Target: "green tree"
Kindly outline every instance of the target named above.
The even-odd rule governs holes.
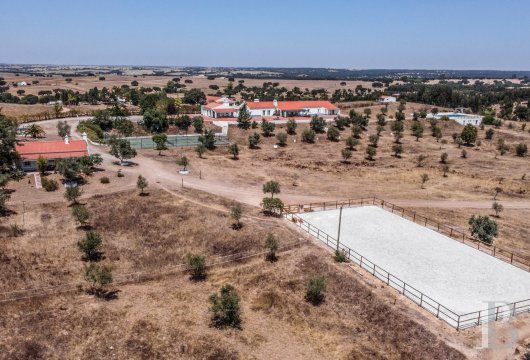
[[[490,129],[486,130],[485,134],[485,138],[488,140],[492,140],[493,139],[494,131],[492,128],[488,128]]]
[[[280,198],[271,198],[267,197],[262,199],[262,205],[264,212],[270,215],[277,214],[282,214],[284,205]]]
[[[70,186],[65,189],[65,196],[64,194],[65,199],[75,205],[77,205],[78,201],[82,194],[82,189],[78,186]]]
[[[313,116],[310,122],[310,127],[314,132],[319,133],[323,133],[325,129],[326,124],[325,121],[322,117],[314,116]]]
[[[211,305],[209,310],[212,314],[211,322],[213,326],[220,328],[227,327],[240,328],[241,322],[241,314],[240,299],[235,288],[231,284],[226,284],[222,286],[219,294],[212,294],[209,299]]]
[[[310,303],[315,306],[320,305],[325,299],[326,282],[323,276],[313,276],[309,281],[307,285],[306,294],[305,298]]]
[[[295,135],[296,133],[297,124],[295,120],[293,119],[289,119],[286,124],[286,130],[289,135]]]
[[[269,250],[266,256],[266,260],[270,262],[274,262],[277,261],[277,253],[276,255],[279,245],[278,239],[272,234],[270,232],[267,236],[265,243],[265,247]]]
[[[266,120],[262,120],[261,126],[263,134],[266,137],[270,137],[274,132],[275,128],[275,124],[271,122]]]
[[[197,105],[202,105],[206,103],[206,95],[200,89],[194,88],[184,93],[183,99],[182,99],[184,103],[188,104]]]
[[[0,215],[2,215],[8,212],[8,210],[6,206],[6,202],[10,199],[10,194],[7,190],[3,189],[1,189],[0,192]]]
[[[177,160],[177,164],[180,166],[182,166],[182,170],[185,171],[187,170],[187,166],[189,165],[189,161],[187,157],[186,156],[182,156]]]
[[[352,126],[352,134],[356,139],[360,138],[363,130],[361,129],[363,128],[356,124]]]
[[[375,148],[377,148],[379,139],[379,138],[380,137],[375,134],[371,134],[373,135],[369,135],[368,139],[369,145]]]
[[[504,209],[503,205],[495,201],[494,201],[492,205],[492,209],[495,211],[495,215],[497,218],[500,217],[499,215]]]
[[[17,123],[16,121],[5,116],[0,112],[0,175],[7,172],[11,172],[14,166],[16,166],[18,159],[18,155],[15,149],[16,141]]]
[[[190,275],[190,279],[196,281],[203,281],[206,277],[206,257],[199,255],[189,255],[187,259],[187,270]]]
[[[128,137],[132,135],[134,131],[134,126],[133,122],[124,117],[119,117],[114,120],[114,128],[124,137]]]
[[[167,144],[167,135],[164,133],[158,133],[152,136],[152,140],[155,144],[156,147],[154,148],[159,151],[158,155],[160,156],[162,151],[167,149],[166,142]]]
[[[108,286],[113,282],[112,267],[107,265],[99,265],[91,261],[88,265],[84,265],[83,272],[84,279],[89,283],[88,293],[92,294],[98,297],[105,297],[108,295],[107,290]]]
[[[372,147],[373,146],[368,146],[366,150],[367,158],[368,160],[373,161],[375,156],[377,152],[376,148]]]
[[[214,130],[205,130],[203,135],[199,136],[198,141],[204,145],[208,150],[214,150],[215,148],[215,135],[213,131]]]
[[[100,234],[94,231],[88,231],[85,233],[85,237],[77,242],[77,247],[83,255],[83,260],[88,261],[99,261],[102,255],[101,250],[102,240]]]
[[[90,217],[90,213],[86,206],[81,204],[76,204],[71,207],[72,215],[78,224],[79,223],[82,227],[86,227],[87,224]]]
[[[280,192],[280,186],[279,182],[274,180],[271,180],[262,185],[264,186],[262,188],[264,194],[270,193],[271,194],[271,198],[274,198],[274,194],[279,194]]]
[[[149,109],[143,113],[143,119],[141,123],[146,130],[152,133],[158,133],[167,131],[169,126],[169,122],[167,118],[167,114],[163,111],[154,109]]]
[[[395,116],[396,121],[400,121],[400,122],[405,120],[405,114],[402,112],[397,112],[396,111]]]
[[[120,162],[123,166],[127,160],[134,158],[137,154],[136,150],[132,147],[129,141],[125,139],[114,138],[109,141],[111,147],[110,154],[117,158]]]
[[[348,136],[350,137],[346,138],[345,142],[348,149],[353,151],[359,144],[359,140],[353,137],[354,136]]]
[[[469,146],[470,145],[475,143],[477,138],[477,135],[478,131],[476,127],[470,124],[467,124],[462,131],[461,136],[461,138],[465,144]]]
[[[204,120],[202,116],[197,116],[192,118],[192,124],[194,128],[196,133],[200,134],[203,132],[204,126]]]
[[[60,121],[57,123],[57,127],[58,135],[62,138],[63,138],[70,135],[71,130],[71,126],[65,121]]]
[[[144,194],[144,189],[148,187],[148,182],[146,178],[141,175],[138,175],[137,182],[137,187],[140,191],[140,195],[143,196]]]
[[[37,168],[42,177],[43,176],[44,176],[46,172],[47,168],[47,159],[45,158],[41,155],[40,154],[36,161]]]
[[[330,126],[327,131],[327,139],[331,141],[338,141],[340,136],[340,132],[339,131],[336,127],[332,126]]]
[[[316,132],[313,130],[309,128],[305,128],[302,133],[302,141],[308,143],[313,143],[315,142]]]
[[[391,127],[391,131],[393,132],[395,140],[395,143],[399,144],[401,139],[403,136],[404,126],[402,121],[393,121]]]
[[[377,115],[377,124],[380,126],[385,127],[387,122],[386,123],[386,118],[384,114],[382,113],[381,113]]]
[[[245,104],[240,108],[237,123],[238,127],[246,130],[250,128],[251,127],[251,123],[252,117],[250,112],[246,104]]]
[[[341,150],[341,154],[343,159],[343,162],[348,163],[351,158],[353,154],[352,155],[352,150],[348,148],[345,148]]]
[[[471,227],[471,234],[478,237],[481,240],[489,244],[493,242],[494,238],[498,236],[498,226],[496,222],[487,216],[477,216],[473,215],[468,222]]]
[[[286,133],[284,132],[279,132],[278,134],[277,132],[276,138],[278,145],[283,147],[286,146],[288,137]]]
[[[234,143],[230,145],[229,145],[228,149],[231,154],[233,159],[236,160],[238,159],[239,152],[239,148],[237,144],[238,143]]]
[[[29,125],[24,131],[24,137],[29,136],[33,138],[41,137],[45,135],[45,131],[44,130],[41,126],[36,124],[31,124],[33,125]]]
[[[195,149],[196,153],[198,154],[199,158],[202,158],[204,153],[206,152],[206,146],[203,144],[198,144]]]
[[[261,139],[260,135],[258,133],[254,132],[251,136],[250,134],[248,138],[249,147],[250,149],[254,149],[258,148],[259,142],[260,144]]]
[[[394,152],[394,156],[398,158],[400,158],[402,153],[403,153],[403,146],[400,144],[394,144],[392,147],[392,151]]]
[[[411,127],[412,132],[414,137],[416,137],[416,141],[419,141],[419,138],[422,138],[423,136],[424,129],[422,124],[418,121],[414,121]]]

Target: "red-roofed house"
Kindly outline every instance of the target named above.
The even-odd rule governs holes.
[[[265,101],[254,100],[254,101],[245,103],[253,117],[271,116],[290,117],[330,115],[339,115],[340,111],[338,107],[334,106],[331,102],[322,100],[310,101]],[[237,117],[241,106],[234,103],[230,103],[227,98],[221,103],[218,101],[202,106],[201,113],[205,116],[217,118],[222,117]]]
[[[39,156],[42,156],[47,159],[49,166],[53,166],[57,160],[68,158],[78,158],[89,154],[88,152],[87,143],[83,140],[69,140],[67,135],[64,141],[47,141],[19,142],[16,146],[16,150],[20,157],[20,167],[25,171],[37,171],[36,161]]]

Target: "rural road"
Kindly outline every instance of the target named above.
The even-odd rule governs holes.
[[[222,181],[215,179],[200,179],[195,175],[181,175],[172,168],[168,168],[166,164],[139,154],[134,158],[135,166],[127,167],[122,167],[116,164],[116,159],[110,155],[105,147],[88,144],[90,153],[100,153],[104,160],[103,166],[107,169],[123,169],[124,173],[136,176],[142,174],[152,184],[159,184],[165,189],[176,190],[181,186],[183,181],[185,187],[196,189],[254,206],[259,206],[263,197],[261,186],[252,185],[240,186],[233,186],[226,181]],[[450,209],[459,208],[491,209],[492,199],[482,200],[438,200],[389,198],[383,200],[405,207],[421,207]],[[287,204],[307,204],[313,202],[344,200],[316,195],[310,195],[298,194],[287,191],[283,191],[281,195],[283,201]],[[58,120],[67,120],[74,130],[78,122],[88,117],[43,120],[38,123],[49,129],[54,128]],[[503,200],[502,203],[505,209],[530,209],[530,201],[507,201]],[[107,192],[122,191],[135,186],[130,182],[126,188],[117,188]],[[75,138],[80,138],[79,134],[73,130],[72,135]],[[58,201],[53,196],[49,201]]]

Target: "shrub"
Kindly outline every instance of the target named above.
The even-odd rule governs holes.
[[[262,199],[262,205],[264,212],[270,215],[281,213],[283,210],[284,205],[282,201],[278,198],[271,198],[267,197]]]
[[[235,222],[232,226],[233,229],[237,230],[241,229],[242,225],[242,223],[240,222],[242,215],[242,209],[241,205],[238,204],[232,207],[231,206],[230,213],[231,217],[235,220]]]
[[[86,206],[81,204],[76,204],[71,207],[72,215],[76,221],[77,222],[82,226],[86,226],[88,221],[90,217],[90,213]]]
[[[148,186],[148,182],[146,178],[141,175],[139,175],[137,179],[137,188],[140,189],[140,195],[144,195],[144,189]]]
[[[313,276],[309,281],[307,285],[307,289],[305,297],[307,301],[316,306],[320,304],[324,301],[325,297],[324,293],[326,289],[326,285],[324,277],[320,276]]]
[[[288,136],[285,132],[280,132],[276,135],[276,139],[278,143],[278,145],[282,146],[282,147],[286,145],[287,140]]]
[[[495,212],[496,217],[499,217],[499,215],[504,209],[503,205],[495,201],[492,205],[492,208]]]
[[[349,158],[350,160],[352,156],[352,151],[349,149],[347,148],[345,148],[341,150],[341,154],[343,159],[343,162],[349,162]]]
[[[105,176],[105,177],[100,178],[100,183],[104,184],[108,184],[110,183],[110,179],[109,178]]]
[[[489,128],[490,129],[486,130],[485,137],[487,140],[491,140],[493,139],[494,131],[493,129]]]
[[[359,144],[359,140],[353,137],[354,136],[349,136],[345,141],[347,148],[353,151]]]
[[[49,179],[45,177],[41,180],[42,187],[48,192],[52,192],[58,190],[59,186],[58,182],[55,180],[53,179]]]
[[[474,237],[476,235],[479,239],[489,244],[493,242],[494,237],[498,236],[498,226],[496,222],[487,216],[477,216],[473,215],[468,222],[471,227],[471,233]]]
[[[239,148],[237,144],[238,143],[234,143],[230,145],[229,144],[228,150],[231,154],[233,159],[236,160],[238,159],[239,152]]]
[[[77,247],[79,251],[83,253],[83,260],[88,261],[98,261],[101,257],[101,252],[100,250],[102,242],[101,236],[97,232],[93,231],[89,231],[85,233],[85,237],[77,242]]]
[[[287,122],[286,127],[287,133],[290,135],[295,135],[296,133],[297,124],[295,120],[293,119],[289,119]]]
[[[112,267],[105,265],[99,265],[92,262],[87,266],[86,264],[83,269],[83,273],[84,279],[88,282],[90,286],[87,292],[95,295],[98,297],[105,297],[107,294],[107,286],[112,283],[113,279],[112,272]]]
[[[275,129],[275,124],[269,121],[263,120],[262,121],[261,126],[263,133],[264,136],[266,137],[270,137],[273,133]]]
[[[340,131],[335,127],[332,126],[328,128],[327,133],[327,139],[331,141],[338,141],[340,136]]]
[[[195,149],[196,153],[198,154],[199,158],[202,158],[204,153],[207,151],[206,146],[203,144],[198,144]]]
[[[422,154],[421,154],[416,158],[417,166],[419,167],[423,167],[425,164],[427,157],[426,155]]]
[[[78,200],[81,196],[82,195],[82,191],[80,187],[78,186],[70,186],[72,187],[67,187],[65,191],[65,195],[64,195],[67,200],[74,204],[78,204]]]
[[[428,174],[422,174],[420,175],[421,183],[421,188],[424,189],[424,185],[429,179],[429,178]]]
[[[377,148],[379,139],[379,136],[375,134],[373,134],[369,136],[368,141],[371,147]]]
[[[204,130],[204,134],[200,136],[199,135],[198,141],[205,146],[208,150],[212,150],[215,149],[215,135],[213,131],[214,130]]]
[[[377,151],[373,146],[368,146],[366,150],[367,158],[368,160],[373,161]]]
[[[401,157],[401,155],[403,152],[403,145],[401,144],[395,144],[392,146],[392,150],[394,153],[395,157]]]
[[[117,174],[117,178],[118,176],[120,178],[125,176],[121,170],[122,169],[118,170]]]
[[[470,124],[467,124],[462,131],[461,136],[462,140],[466,145],[470,145],[475,143],[477,138],[477,135],[478,131],[476,127]]]
[[[464,149],[462,149],[461,156],[463,158],[467,158],[467,151]]]
[[[240,299],[234,287],[229,284],[225,284],[220,290],[220,294],[212,294],[209,299],[211,306],[209,310],[212,314],[212,325],[218,328],[229,327],[240,328],[241,320],[241,316]]]
[[[258,146],[261,140],[261,138],[259,134],[255,132],[251,135],[249,135],[248,139],[249,147],[250,149],[254,149],[258,148]]]
[[[310,122],[310,129],[317,133],[323,133],[325,129],[325,125],[326,125],[325,121],[322,117],[314,116],[313,116]]]
[[[278,241],[276,237],[272,234],[269,233],[266,238],[265,245],[268,250],[268,252],[266,256],[266,260],[270,262],[274,262],[278,259],[276,253],[278,249]]]
[[[190,279],[196,281],[204,280],[206,277],[206,261],[204,256],[198,255],[190,255],[187,259],[187,270],[190,275]]]
[[[340,263],[348,261],[347,260],[347,256],[345,250],[341,249],[343,250],[336,250],[335,253],[334,257],[335,261]]]
[[[24,232],[24,231],[22,227],[15,223],[10,225],[10,234],[12,237],[16,237],[21,236]]]
[[[440,161],[442,164],[446,164],[448,160],[448,155],[445,151],[444,153],[442,153],[440,157]]]
[[[528,153],[528,149],[526,144],[523,144],[521,143],[517,145],[515,149],[516,151],[516,155],[520,157],[524,157]]]
[[[313,130],[309,128],[306,128],[302,133],[302,141],[308,143],[313,143],[315,142],[316,132]]]

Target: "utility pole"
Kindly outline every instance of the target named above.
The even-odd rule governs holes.
[[[337,237],[337,253],[339,250],[340,237],[341,227],[341,222],[343,206],[340,207],[339,218],[338,232]]]

